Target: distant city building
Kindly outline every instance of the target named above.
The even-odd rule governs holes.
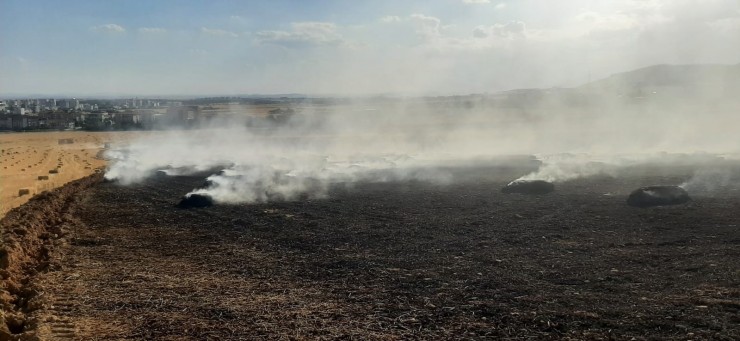
[[[11,130],[16,130],[33,129],[38,128],[38,124],[39,120],[37,116],[14,114],[8,115],[0,115],[0,129]]]
[[[88,113],[82,116],[83,125],[89,129],[101,129],[106,127],[106,122],[108,122],[110,118],[109,114],[106,112],[99,113]]]
[[[113,117],[113,121],[117,129],[118,128],[130,128],[135,126],[140,123],[141,117],[139,113],[135,111],[127,111],[123,112],[115,113]]]
[[[0,130],[8,130],[12,129],[12,116],[10,115],[0,115]]]
[[[201,111],[199,106],[181,106],[177,107],[168,107],[166,114],[165,121],[159,123],[163,123],[168,126],[193,126],[199,122],[201,118]]]
[[[74,118],[74,114],[70,113],[62,112],[53,112],[49,113],[46,113],[39,116],[39,127],[43,128],[52,129],[66,129],[70,127],[71,123],[73,128]]]

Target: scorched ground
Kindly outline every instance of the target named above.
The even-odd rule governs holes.
[[[155,177],[142,184],[129,186],[98,182],[89,189],[80,189],[66,205],[60,205],[62,227],[58,233],[43,235],[45,247],[28,262],[44,266],[11,273],[19,284],[8,296],[18,311],[10,336],[20,338],[36,335],[52,339],[337,339],[473,339],[477,338],[546,339],[740,339],[740,202],[737,191],[728,189],[711,196],[693,196],[693,201],[682,205],[641,209],[628,206],[624,201],[631,191],[645,185],[682,183],[691,173],[682,169],[635,169],[619,177],[590,177],[557,184],[556,192],[540,195],[506,194],[499,189],[530,170],[531,165],[494,165],[449,169],[456,181],[443,185],[415,181],[335,185],[327,199],[182,209],[175,206],[183,194],[203,184],[206,175]],[[5,219],[7,224],[21,218],[16,212]],[[5,238],[30,239],[7,232]]]

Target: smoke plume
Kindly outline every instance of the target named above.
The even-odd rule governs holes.
[[[738,155],[740,145],[730,142],[740,121],[735,113],[740,104],[730,96],[687,95],[682,87],[676,96],[663,88],[661,95],[630,94],[622,83],[591,84],[581,88],[558,90],[531,90],[486,96],[444,97],[407,99],[391,98],[292,102],[294,113],[276,121],[250,113],[248,107],[235,105],[224,118],[199,123],[199,129],[157,131],[108,152],[111,164],[105,176],[124,185],[139,182],[155,174],[180,175],[216,169],[221,170],[208,177],[207,186],[193,189],[192,193],[205,194],[220,203],[244,203],[326,197],[330,185],[338,183],[350,184],[360,181],[418,180],[445,184],[456,180],[448,170],[477,160],[509,155],[535,155],[543,163],[537,171],[522,175],[520,179],[559,182],[597,175],[618,177],[625,168],[651,164],[670,166],[702,165],[722,159],[717,155]],[[709,192],[736,180],[733,176],[697,170],[696,177],[683,185],[688,189]]]

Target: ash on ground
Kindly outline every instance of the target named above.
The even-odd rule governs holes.
[[[17,272],[16,278],[39,284],[23,292],[39,292],[69,305],[39,305],[39,314],[60,314],[77,326],[75,339],[116,339],[129,334],[136,339],[249,339],[258,336],[267,339],[464,339],[740,339],[737,315],[740,224],[740,200],[735,191],[725,190],[712,196],[694,195],[699,204],[686,209],[634,209],[623,202],[631,190],[648,184],[684,182],[693,172],[675,167],[637,169],[620,177],[587,177],[558,183],[558,191],[547,195],[510,195],[497,190],[536,167],[512,163],[454,170],[454,182],[444,185],[416,181],[358,182],[352,186],[330,187],[326,198],[236,205],[215,205],[207,209],[176,209],[171,200],[201,185],[209,175],[166,177],[128,186],[102,183],[85,191],[86,200],[69,200],[69,204],[47,203],[4,223],[7,233],[23,232],[30,216],[47,214],[49,207],[60,207],[59,217],[74,216],[74,223],[64,224],[66,237],[76,243],[48,243],[53,262],[64,265],[58,271],[35,273],[48,259],[28,263],[36,275]],[[54,321],[40,320],[38,325],[26,324],[27,332],[55,327]],[[41,255],[38,237],[27,244]],[[61,225],[52,219],[48,231]]]

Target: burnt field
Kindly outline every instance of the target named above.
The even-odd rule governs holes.
[[[631,190],[646,185],[681,183],[692,174],[686,169],[643,168],[627,170],[621,177],[589,177],[556,184],[555,192],[541,195],[505,194],[499,190],[512,179],[527,173],[533,165],[489,165],[450,170],[456,180],[446,185],[409,181],[335,186],[327,199],[185,209],[175,207],[182,195],[203,184],[207,173],[190,176],[161,176],[131,187],[102,182],[76,193],[48,225],[62,227],[44,235],[41,251],[25,253],[29,258],[22,269],[5,275],[16,282],[6,298],[6,309],[15,308],[18,312],[5,320],[11,337],[98,339],[473,339],[477,338],[544,339],[740,339],[740,193],[731,187],[709,196],[696,196],[687,204],[640,209],[624,203]],[[3,237],[23,241],[35,235],[13,230]],[[4,222],[21,218],[14,210]]]

